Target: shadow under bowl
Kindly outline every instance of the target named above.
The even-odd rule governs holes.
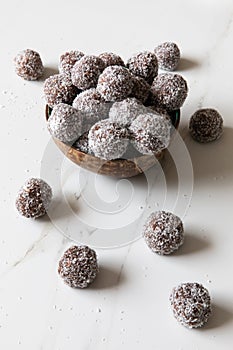
[[[164,154],[165,149],[160,152],[153,155],[141,155],[128,159],[118,159],[107,161],[94,156],[94,155],[84,153],[73,147],[64,143],[56,138],[53,138],[54,142],[67,158],[71,160],[72,162],[89,171],[100,174],[120,178],[129,178],[143,173],[155,165],[158,161],[162,159]],[[180,119],[180,110],[170,111],[169,113],[173,126],[177,130],[179,125]],[[51,113],[51,108],[46,104],[46,120],[48,121],[49,117]]]

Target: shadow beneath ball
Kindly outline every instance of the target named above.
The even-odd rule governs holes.
[[[179,64],[176,70],[177,71],[184,71],[196,68],[200,65],[200,62],[197,61],[189,58],[182,57],[180,60]]]
[[[173,255],[179,256],[195,254],[208,249],[211,247],[211,243],[205,239],[199,236],[195,236],[194,234],[188,233],[186,235],[185,233],[185,238],[184,243]]]
[[[58,69],[57,68],[48,66],[49,67],[44,67],[44,72],[40,79],[42,81],[46,80],[47,78],[51,76],[59,73]]]
[[[51,220],[48,214],[46,214],[42,216],[35,219],[37,223],[46,223],[51,221]]]
[[[226,324],[231,323],[233,322],[233,310],[227,309],[224,305],[224,307],[218,303],[214,303],[213,305],[212,303],[212,313],[209,320],[204,327],[199,330],[205,331],[210,330],[224,326],[226,326]]]
[[[115,288],[117,286],[123,282],[125,278],[124,275],[121,270],[117,270],[111,267],[108,267],[101,265],[99,267],[99,272],[95,281],[91,284],[89,288],[94,290],[109,289]]]

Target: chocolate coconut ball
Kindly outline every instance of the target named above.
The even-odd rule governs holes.
[[[174,316],[180,324],[188,328],[195,328],[202,327],[208,320],[211,314],[211,301],[210,296],[208,290],[198,283],[183,283],[173,289],[170,297],[170,301]]]
[[[158,61],[159,68],[170,71],[172,71],[176,69],[180,60],[180,51],[178,47],[175,43],[171,42],[164,42],[156,47],[154,51]]]
[[[78,92],[78,89],[73,85],[72,85],[71,81],[66,75],[62,74],[58,74],[51,76],[45,80],[44,87],[44,92],[47,103],[52,109],[56,104],[63,103],[72,104],[72,103]]]
[[[155,99],[158,106],[164,108],[168,110],[175,110],[180,108],[183,104],[187,96],[188,90],[187,83],[181,75],[168,73],[160,74],[155,78],[151,87],[151,91]]]
[[[71,77],[71,70],[76,62],[80,60],[84,55],[84,53],[76,50],[77,51],[72,51],[66,52],[60,56],[59,68],[59,72],[68,76],[69,77]]]
[[[72,69],[71,70],[71,77],[73,85],[75,85],[78,89],[83,90],[90,89],[88,88],[96,87],[98,79],[99,76],[104,69],[104,63],[99,57],[92,55],[88,56],[86,55],[76,62]]]
[[[150,86],[146,81],[146,80],[140,77],[136,76],[133,75],[133,86],[131,94],[131,96],[136,98],[142,102],[143,103],[145,103],[147,100],[149,96],[150,90]]]
[[[70,143],[77,139],[82,133],[83,116],[79,111],[75,109],[72,106],[62,103],[56,105],[53,109],[51,114],[48,120],[47,126],[50,133],[53,137],[55,137],[61,141],[66,143]]]
[[[223,132],[223,119],[221,115],[214,109],[208,108],[204,108],[196,111],[192,116],[189,123],[189,129],[190,133],[194,140],[199,141],[197,142],[207,143],[216,140],[220,138]]]
[[[90,149],[89,145],[88,136],[89,131],[86,132],[78,138],[72,146],[73,148],[77,149],[77,150],[87,154],[93,154],[91,150]]]
[[[108,66],[99,77],[97,86],[97,90],[105,101],[113,102],[122,100],[126,98],[131,94],[133,86],[133,80],[131,75],[129,71],[125,67],[117,66]]]
[[[156,253],[160,255],[168,255],[176,250],[183,244],[184,240],[184,235],[183,224],[180,218],[172,213],[163,211],[158,211],[151,214],[146,221],[144,228],[143,235],[146,243],[152,252]]]
[[[132,142],[134,146],[140,153],[145,154],[154,154],[158,153],[164,149],[169,145],[170,141],[170,137],[171,121],[167,117],[159,115],[152,111],[150,112],[145,112],[141,114],[133,121],[129,127]]]
[[[87,246],[72,246],[64,252],[62,257],[59,262],[58,268],[58,272],[61,277],[65,283],[71,287],[76,288],[85,288],[89,286],[95,279],[99,271],[98,266],[96,252]]]
[[[131,72],[135,75],[140,77],[144,79],[150,84],[152,83],[154,78],[158,73],[158,63],[156,55],[154,53],[146,51],[146,52],[139,53],[133,56],[128,60],[127,65],[127,66]]]
[[[141,102],[140,102],[135,98],[128,98],[124,100],[119,102],[115,102],[112,106],[109,112],[109,120],[114,123],[117,123],[123,127],[127,127],[131,125],[132,121],[137,118],[138,115],[143,113],[146,109]]]
[[[16,74],[26,80],[36,80],[42,76],[44,69],[39,53],[35,51],[28,49],[27,49],[17,54],[18,55],[14,58],[15,68]]]
[[[16,199],[16,207],[19,213],[23,216],[27,218],[37,218],[46,214],[47,211],[51,202],[52,196],[52,190],[50,186],[46,182],[41,179],[37,178],[29,178],[25,183],[20,189]]]
[[[128,138],[128,133],[127,129],[123,128],[119,124],[113,123],[106,119],[98,122],[90,129],[88,137],[89,141],[89,146],[94,155],[100,158],[107,160],[111,160],[119,158],[125,153],[129,141]]]
[[[83,130],[84,132],[90,129],[94,124],[100,120],[108,118],[108,115],[111,104],[107,102],[104,101],[101,96],[96,89],[97,88],[92,88],[87,90],[86,90],[81,93],[77,96],[73,102],[73,107],[82,112],[83,114]]]
[[[99,59],[100,57],[104,63],[105,68],[109,66],[113,66],[116,65],[121,66],[125,66],[124,62],[121,57],[113,53],[109,52],[106,52],[99,55]]]

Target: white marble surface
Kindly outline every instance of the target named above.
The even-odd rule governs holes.
[[[233,337],[232,224],[233,168],[232,150],[233,142],[232,94],[233,26],[233,4],[231,0],[161,1],[60,1],[42,1],[35,3],[29,0],[9,1],[2,4],[0,15],[1,49],[0,73],[1,159],[0,207],[1,212],[0,255],[0,348],[6,350],[22,349],[27,350],[121,349],[232,350]],[[46,129],[44,117],[43,82],[25,82],[15,75],[11,60],[20,49],[33,48],[41,53],[48,74],[54,72],[60,53],[68,49],[77,48],[88,53],[99,53],[106,50],[120,53],[125,59],[132,53],[147,49],[152,50],[155,45],[166,40],[175,40],[181,48],[183,60],[179,70],[189,82],[190,94],[182,111],[181,134],[189,151],[194,173],[194,184],[191,177],[188,153],[173,156],[180,170],[180,181],[177,181],[175,168],[167,153],[163,169],[148,175],[152,190],[148,192],[146,178],[118,183],[111,179],[97,178],[93,198],[87,188],[80,194],[81,188],[86,184],[77,182],[79,170],[68,162],[63,163],[62,170],[55,168],[61,154],[56,149],[52,161],[46,147],[50,139]],[[127,229],[130,224],[153,210],[161,207],[174,210],[182,216],[185,224],[186,242],[179,252],[169,257],[161,257],[152,254],[141,239],[120,248],[104,249],[99,247],[121,244],[140,237],[140,223]],[[56,274],[58,260],[64,249],[73,243],[59,231],[72,228],[71,236],[96,246],[101,268],[98,278],[91,288],[84,290],[73,290],[65,286]],[[209,289],[213,300],[214,312],[209,324],[201,330],[188,330],[178,325],[169,308],[168,297],[172,287],[183,281],[199,281]],[[39,176],[42,170],[46,180],[59,176],[62,184],[63,196],[55,187],[57,213],[51,222],[48,218],[32,221],[19,217],[13,205],[18,188],[29,176]],[[187,128],[190,115],[200,106],[214,107],[220,111],[225,121],[225,131],[221,140],[208,145],[200,145],[191,140]],[[100,228],[99,232],[91,230],[80,233],[79,225],[75,226],[75,215],[62,215],[63,209],[59,207],[64,201],[86,221]],[[88,201],[94,200],[94,207],[89,213],[90,207],[81,199],[84,192]],[[109,203],[114,206],[111,216],[106,211]],[[103,208],[100,216],[97,194]],[[124,209],[116,211],[116,203]],[[91,176],[82,172],[85,179]]]

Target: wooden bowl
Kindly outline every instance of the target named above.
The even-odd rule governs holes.
[[[53,138],[54,142],[63,153],[66,157],[76,164],[86,169],[95,173],[111,176],[119,178],[127,178],[135,176],[144,172],[155,165],[158,161],[162,159],[165,150],[153,155],[140,155],[131,159],[119,159],[108,161],[99,158],[89,154],[87,154],[76,149],[71,146],[64,143],[56,138]],[[180,110],[176,110],[169,113],[173,125],[176,130],[179,126],[180,118]],[[51,113],[51,110],[47,104],[46,106],[46,119],[47,121]]]

